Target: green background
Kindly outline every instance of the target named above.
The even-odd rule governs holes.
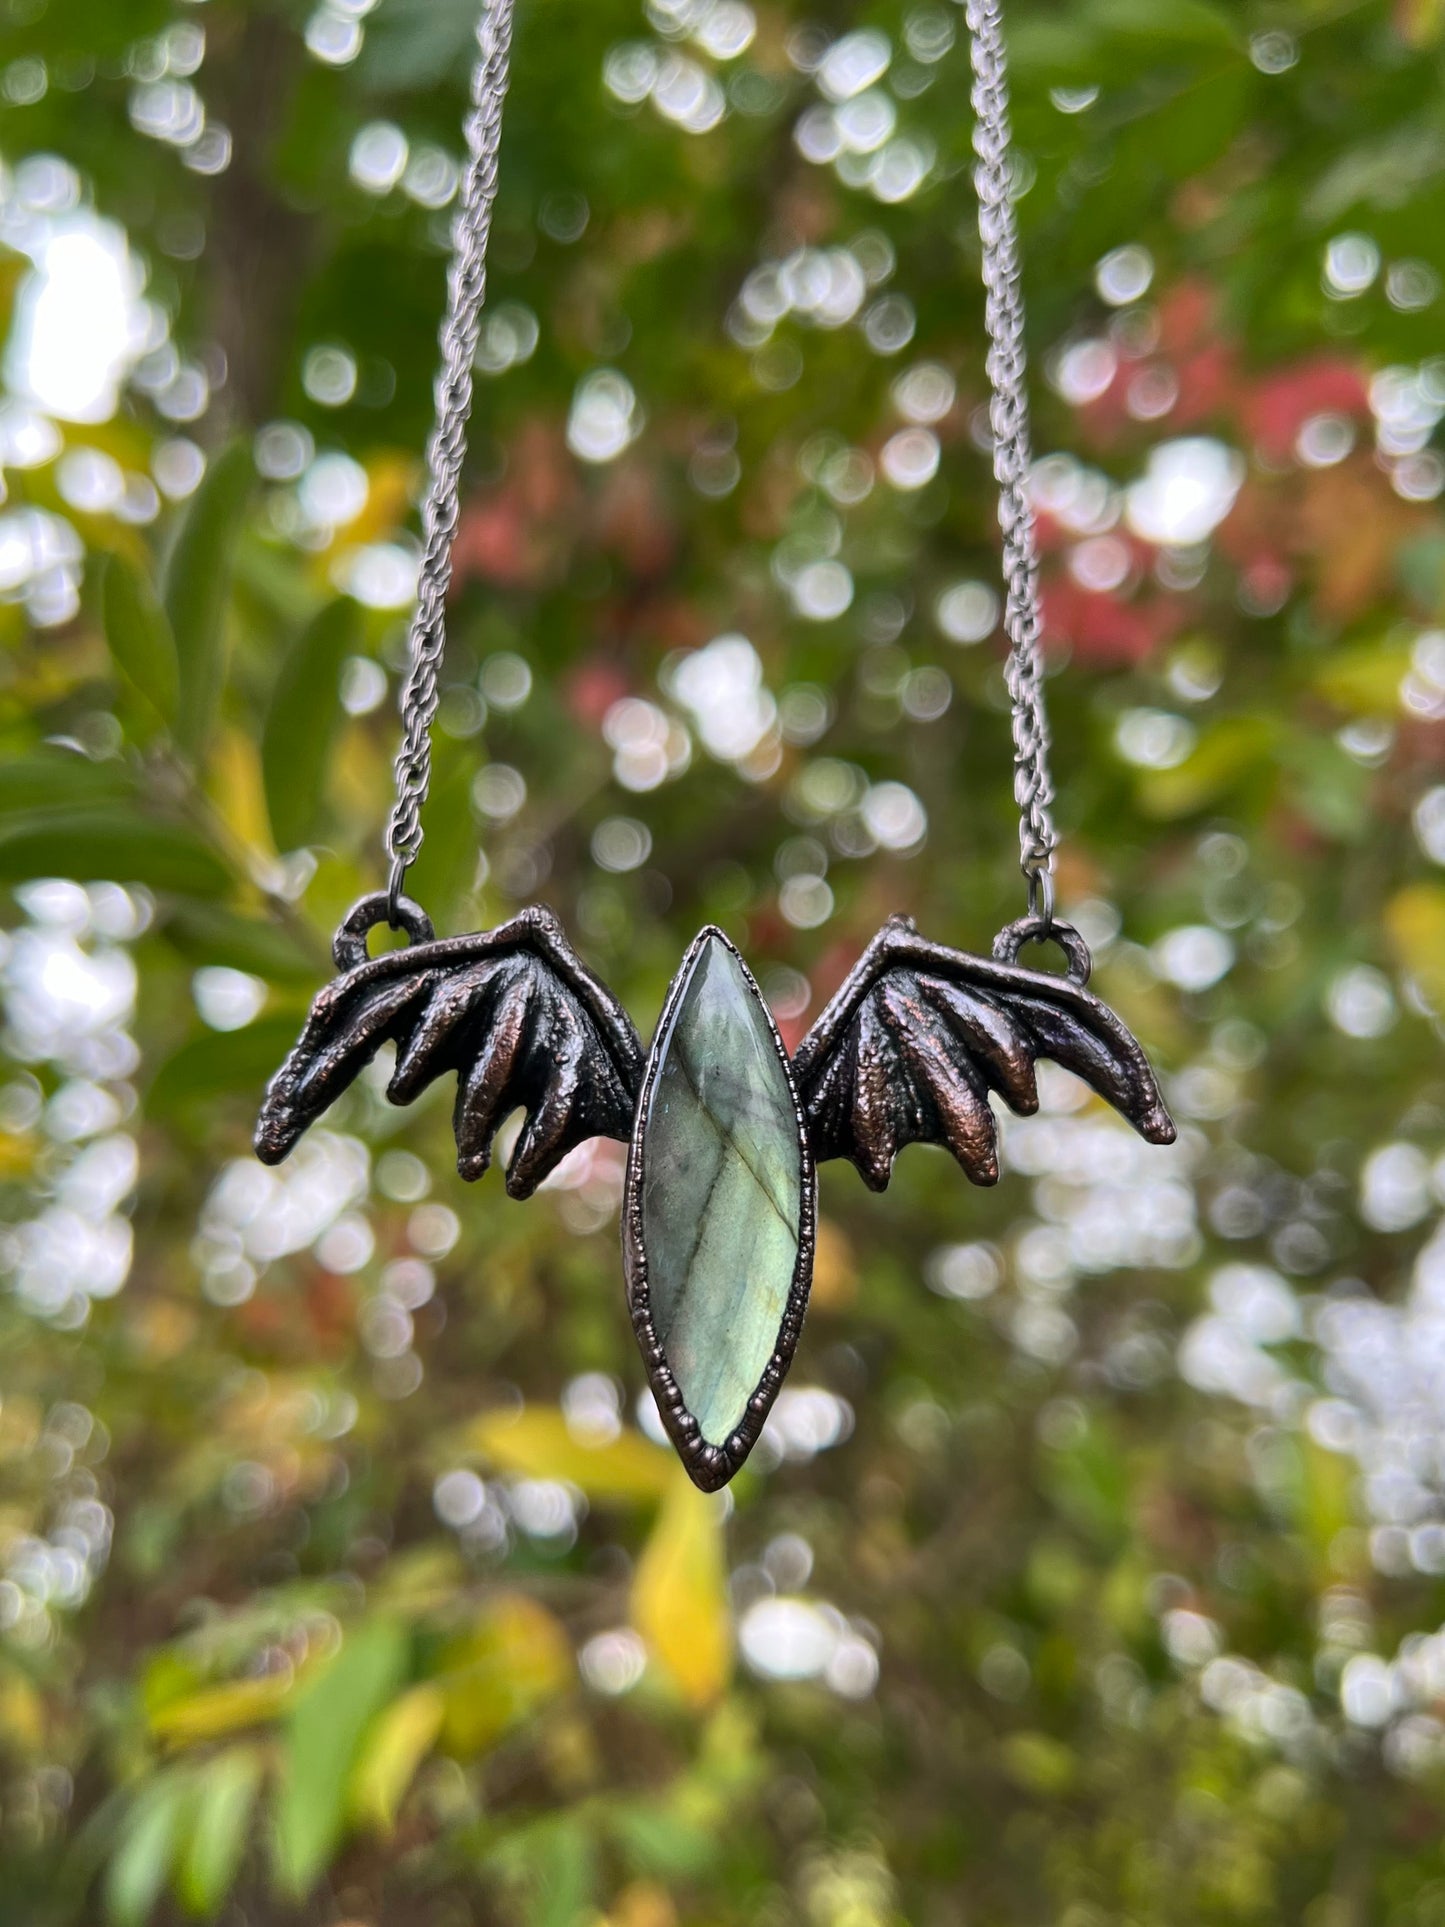
[[[1190,1927],[1199,1922],[1414,1927],[1445,1921],[1445,1245],[1445,876],[1445,539],[1435,427],[1445,409],[1445,15],[1436,0],[1085,0],[1009,7],[1057,755],[1061,902],[1097,940],[1099,988],[1153,1052],[1183,1132],[1154,1151],[1060,1077],[1040,1119],[1006,1132],[1003,1183],[973,1191],[940,1151],[908,1151],[883,1199],[828,1166],[815,1301],[777,1429],[725,1500],[703,1500],[645,1428],[615,1244],[619,1161],[605,1150],[528,1206],[455,1178],[446,1095],[395,1113],[366,1079],[273,1179],[248,1154],[258,1095],[327,973],[330,931],[381,870],[405,595],[445,273],[446,171],[459,159],[473,1],[9,0],[0,9],[0,289],[10,330],[0,537],[0,841],[9,1063],[0,1092],[0,1919],[750,1927]],[[741,944],[793,1040],[889,912],[977,950],[1022,909],[999,635],[976,585],[997,579],[962,11],[956,6],[538,0],[522,6],[427,843],[411,883],[443,933],[488,927],[540,895],[648,1033],[685,944],[711,919]],[[79,208],[128,235],[152,327],[106,420],[48,426],[22,392],[44,252]],[[866,108],[896,131],[830,160],[829,47],[864,29],[888,55]],[[1170,546],[1134,485],[1182,440]],[[1186,536],[1193,483],[1238,497]],[[626,447],[575,451],[621,419]]]

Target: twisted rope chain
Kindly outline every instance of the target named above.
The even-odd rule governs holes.
[[[440,335],[441,364],[436,383],[436,421],[427,454],[430,481],[423,509],[424,551],[419,573],[418,600],[409,637],[410,666],[401,699],[403,738],[395,763],[396,797],[384,843],[391,862],[388,907],[395,923],[405,877],[423,842],[420,814],[431,782],[431,730],[439,700],[438,674],[445,645],[445,608],[452,575],[452,551],[458,525],[460,485],[486,282],[486,258],[497,186],[502,114],[508,79],[514,0],[488,0],[477,29],[478,52],[465,131],[469,160],[453,227],[447,310]]]
[[[1028,912],[1050,926],[1053,914],[1053,860],[1057,837],[1049,810],[1054,796],[1048,758],[1051,741],[1045,706],[1037,557],[1032,511],[1027,489],[1031,458],[1018,232],[1012,197],[1008,87],[999,0],[967,0],[966,17],[972,44],[975,169],[989,345],[987,368],[992,390],[990,410],[1006,590],[1005,628],[1010,647],[1007,669],[1015,748],[1015,798],[1020,811],[1020,868],[1028,882]]]
[[[1053,856],[1057,840],[1050,814],[1049,732],[1044,704],[1037,561],[1027,483],[1031,460],[1017,226],[1012,204],[1007,79],[998,0],[967,0],[973,74],[975,173],[986,299],[991,416],[1006,590],[1005,627],[1010,645],[1007,677],[1012,706],[1022,871],[1028,882],[1030,914],[1052,922]],[[515,0],[487,0],[477,31],[479,50],[465,132],[470,159],[454,224],[447,310],[440,337],[441,365],[436,385],[437,419],[427,454],[430,482],[423,510],[424,551],[409,644],[410,667],[400,702],[404,737],[395,762],[397,795],[384,840],[391,863],[388,904],[395,922],[406,873],[423,844],[420,816],[430,786],[432,726],[439,701],[438,674],[445,644],[445,616],[486,278],[486,256],[496,191],[503,103],[507,87]]]

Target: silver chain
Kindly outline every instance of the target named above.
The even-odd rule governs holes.
[[[1012,197],[1007,79],[999,0],[967,0],[973,71],[975,173],[985,290],[992,428],[1006,591],[1005,627],[1010,647],[1007,669],[1015,747],[1015,795],[1020,811],[1021,869],[1028,882],[1030,914],[1052,923],[1053,860],[1057,839],[1051,817],[1050,739],[1044,701],[1037,557],[1027,484],[1031,460],[1017,226]],[[385,835],[390,864],[389,907],[395,918],[406,874],[422,845],[421,813],[431,781],[431,730],[439,700],[439,670],[445,646],[445,616],[486,278],[486,255],[496,192],[503,103],[507,86],[515,0],[487,0],[478,28],[479,51],[465,131],[470,158],[454,225],[447,311],[441,332],[436,423],[428,450],[429,486],[423,510],[424,550],[409,645],[410,666],[401,701],[403,740],[395,762],[397,797]]]
[[[1007,71],[999,0],[967,0],[966,19],[971,39],[976,187],[989,346],[987,368],[992,391],[990,412],[1006,587],[1005,629],[1010,648],[1007,669],[1015,748],[1015,797],[1020,813],[1020,866],[1028,884],[1028,912],[1049,927],[1053,916],[1053,861],[1057,838],[1050,811],[1053,791],[1048,759],[1051,741],[1045,705],[1037,555],[1028,485],[1031,457],[1018,231],[1013,199]]]
[[[469,158],[453,228],[447,309],[440,336],[441,363],[436,384],[436,422],[428,449],[429,485],[423,508],[424,551],[419,573],[418,600],[409,638],[409,670],[400,702],[404,737],[395,762],[397,797],[387,827],[385,844],[391,863],[388,904],[395,922],[406,873],[424,841],[420,817],[430,786],[432,726],[439,702],[439,671],[445,646],[445,617],[459,513],[460,486],[486,283],[486,258],[496,192],[503,107],[508,81],[514,0],[487,0],[477,29],[478,53],[465,132]]]

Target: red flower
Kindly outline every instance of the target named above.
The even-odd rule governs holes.
[[[579,724],[592,731],[598,730],[612,705],[629,693],[628,679],[616,662],[595,658],[577,666],[567,679],[565,686],[565,703],[569,712]]]
[[[1361,418],[1368,416],[1368,391],[1365,376],[1356,364],[1336,355],[1321,355],[1260,380],[1244,403],[1243,418],[1251,436],[1265,458],[1276,463],[1290,458],[1301,426],[1311,418],[1325,413]]]
[[[1146,600],[1122,601],[1113,595],[1086,591],[1070,580],[1062,579],[1046,584],[1042,595],[1045,644],[1071,643],[1076,659],[1094,668],[1130,667],[1147,659],[1163,642],[1183,628],[1188,613],[1181,597],[1153,597]]]

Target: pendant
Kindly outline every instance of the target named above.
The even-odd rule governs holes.
[[[754,1445],[795,1352],[807,1305],[815,1244],[815,1174],[807,1131],[785,1051],[770,1012],[739,953],[719,929],[709,927],[693,942],[668,994],[646,1071],[631,1140],[623,1213],[623,1254],[633,1323],[662,1420],[694,1480],[709,1491],[728,1482]]]
[[[816,1162],[848,1157],[874,1191],[886,1188],[897,1152],[915,1141],[945,1146],[973,1182],[992,1185],[999,1175],[992,1093],[1022,1115],[1038,1110],[1034,1063],[1045,1056],[1075,1072],[1152,1143],[1172,1143],[1176,1133],[1143,1050],[1121,1021],[1087,989],[1090,953],[1072,926],[1026,919],[1001,933],[989,960],[934,944],[897,916],[878,934],[789,1061],[770,1012],[740,954],[719,929],[705,928],[689,949],[669,991],[650,1054],[623,1007],[579,959],[552,911],[535,905],[493,931],[437,941],[425,913],[403,898],[395,914],[409,947],[369,960],[365,937],[390,912],[385,894],[362,900],[332,945],[339,976],[318,995],[297,1044],[267,1090],[254,1141],[262,1162],[278,1163],[387,1042],[397,1046],[388,1098],[404,1105],[445,1072],[457,1073],[454,1125],[460,1175],[475,1180],[488,1169],[498,1128],[515,1109],[527,1115],[506,1171],[509,1194],[525,1199],[573,1148],[597,1135],[629,1143],[622,1235],[629,1310],[661,1418],[693,1480],[708,1491],[728,1482],[751,1452],[793,1358],[806,1312],[816,1241]],[[1023,942],[1057,940],[1069,963],[1063,978],[1017,965]]]

